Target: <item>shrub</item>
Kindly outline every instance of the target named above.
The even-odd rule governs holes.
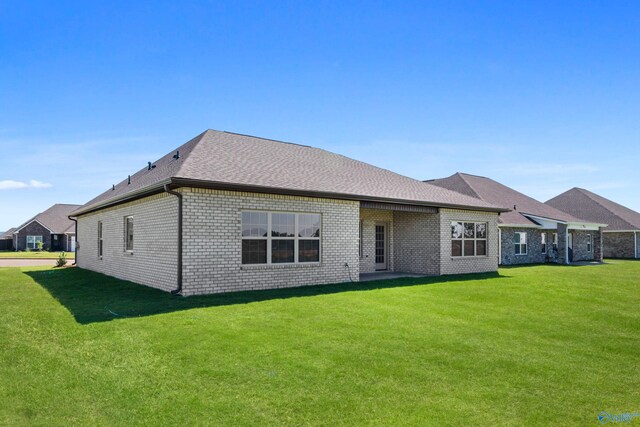
[[[56,262],[56,267],[63,267],[65,266],[67,261],[66,256],[66,255],[63,251],[59,256]]]
[[[42,241],[38,241],[37,244],[37,250],[40,252],[42,252],[44,245]]]

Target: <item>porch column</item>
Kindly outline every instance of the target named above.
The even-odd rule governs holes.
[[[593,242],[593,249],[594,261],[599,262],[603,262],[603,229],[604,228],[600,227],[597,232],[594,233]]]
[[[560,224],[560,222],[557,226],[558,242],[558,264],[569,264],[568,249],[568,226],[565,224]]]

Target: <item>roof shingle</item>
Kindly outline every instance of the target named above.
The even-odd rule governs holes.
[[[131,176],[131,183],[126,179],[84,205],[77,213],[81,213],[170,181],[179,179],[223,185],[230,185],[261,188],[276,193],[283,190],[353,199],[368,199],[467,208],[496,211],[505,210],[490,203],[398,174],[378,167],[317,148],[221,131],[208,130],[153,163],[155,167],[150,170],[146,167]]]
[[[560,210],[588,221],[593,221],[608,224],[606,231],[625,230],[623,231],[640,230],[640,213],[637,212],[587,190],[576,187],[561,194],[547,201],[546,204]]]
[[[50,230],[54,234],[62,234],[71,230],[71,228],[75,224],[68,217],[71,213],[80,207],[80,205],[66,204],[55,204],[46,210],[29,219],[14,230],[18,230],[35,220]]]
[[[457,173],[449,177],[427,181],[431,184],[469,195],[475,194],[480,199],[486,202],[512,210],[513,211],[500,214],[499,223],[504,224],[528,226],[537,224],[522,214],[526,214],[564,222],[584,222],[571,215],[556,209],[489,178],[461,173]]]

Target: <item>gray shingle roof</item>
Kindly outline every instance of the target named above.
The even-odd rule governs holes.
[[[17,229],[14,227],[0,234],[0,239],[9,239],[13,237],[13,232]]]
[[[640,230],[640,213],[637,212],[587,190],[580,188],[574,188],[547,201],[546,204],[575,216],[582,218],[588,221],[593,221],[608,224],[607,231],[623,230],[627,231],[634,230]]]
[[[489,178],[461,173],[457,173],[449,177],[427,181],[428,183],[455,191],[469,196],[473,196],[491,204],[510,209],[513,211],[500,214],[499,224],[510,224],[528,226],[537,224],[522,214],[527,214],[564,222],[583,222],[583,221],[567,213],[554,208]]]
[[[35,220],[53,232],[53,234],[62,234],[70,230],[74,223],[73,221],[69,220],[68,215],[80,207],[80,205],[64,204],[55,204],[43,212],[38,214],[16,228],[17,231]]]
[[[198,183],[208,183],[208,185],[235,186],[239,189],[259,188],[266,192],[291,192],[328,197],[350,198],[356,200],[372,200],[460,207],[497,211],[502,209],[487,202],[438,187],[356,160],[318,148],[226,132],[208,130],[155,162],[155,168],[150,170],[146,167],[131,176],[131,183],[126,179],[84,205],[77,213],[81,213],[169,182],[189,181],[194,187]],[[178,159],[174,158],[177,150],[180,155]]]

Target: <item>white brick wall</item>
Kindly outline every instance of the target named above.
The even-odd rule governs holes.
[[[498,247],[499,243],[497,222],[499,214],[487,212],[445,209],[440,209],[441,250],[441,269],[440,273],[444,275],[451,274],[461,274],[498,271]],[[487,257],[451,257],[451,221],[466,221],[487,222]]]
[[[174,290],[177,285],[177,241],[178,231],[177,227],[178,209],[177,197],[164,193],[81,216],[78,220],[78,251],[77,266],[166,291]],[[124,251],[124,217],[130,215],[134,217],[134,249],[132,255]],[[98,221],[103,221],[103,259],[98,259],[98,234],[97,225]]]
[[[358,236],[359,202],[291,196],[198,189],[183,189],[184,199],[184,228],[183,295],[190,295],[245,290],[253,290],[346,282],[350,280],[349,270],[344,263],[349,263],[352,280],[357,281],[359,276],[358,255]],[[241,214],[242,210],[257,210],[318,213],[322,214],[321,265],[269,266],[242,266],[241,261]]]

